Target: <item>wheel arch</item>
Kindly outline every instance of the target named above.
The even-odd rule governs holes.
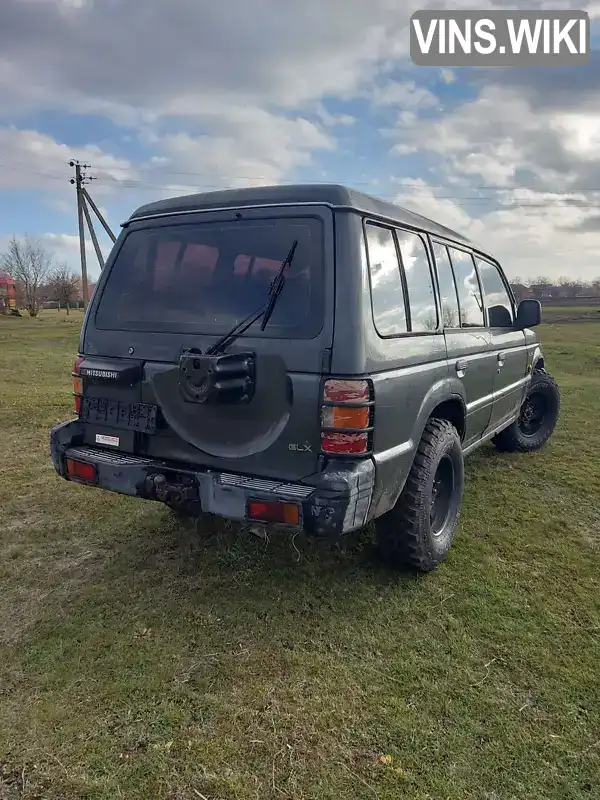
[[[426,423],[433,418],[443,419],[451,423],[456,428],[462,443],[466,432],[466,408],[463,398],[453,394],[452,397],[439,403],[431,410]]]
[[[412,446],[412,453],[409,461],[405,463],[403,471],[393,490],[386,493],[386,499],[379,511],[380,513],[394,506],[403,491],[406,480],[412,467],[419,443],[430,420],[435,418],[449,421],[457,430],[462,444],[466,430],[466,404],[464,398],[460,395],[452,392],[448,384],[444,382],[434,387],[422,405],[414,430],[411,442]]]
[[[533,352],[531,362],[530,361],[531,368],[532,373],[537,369],[545,369],[545,360],[541,349],[538,344]]]

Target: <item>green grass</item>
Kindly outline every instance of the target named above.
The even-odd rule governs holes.
[[[595,306],[561,306],[543,305],[542,312],[542,320],[551,324],[563,323],[586,322],[600,322],[600,304]]]
[[[266,544],[222,523],[178,529],[164,507],[62,482],[53,472],[48,453],[48,428],[71,415],[70,376],[81,316],[46,312],[40,320],[0,318],[0,531],[0,798],[89,799],[239,800],[249,798],[495,800],[588,799],[600,797],[600,347],[600,324],[545,325],[541,330],[548,367],[561,382],[564,414],[548,448],[533,456],[505,456],[488,447],[469,458],[463,520],[450,560],[431,576],[417,578],[385,570],[373,559],[368,535],[354,537],[346,546],[274,537]]]

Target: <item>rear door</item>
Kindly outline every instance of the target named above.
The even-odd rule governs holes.
[[[524,331],[515,329],[516,310],[504,278],[496,265],[490,260],[476,256],[475,260],[483,291],[484,301],[495,361],[494,398],[489,426],[490,430],[500,427],[514,417],[520,406],[528,383],[527,366],[527,354]]]
[[[311,208],[250,209],[181,215],[134,223],[115,248],[89,310],[83,344],[87,367],[100,358],[106,367],[139,364],[139,379],[120,389],[101,379],[86,387],[86,396],[116,395],[157,409],[155,430],[123,435],[123,449],[167,460],[272,478],[299,479],[317,471],[320,446],[319,409],[321,378],[332,339],[333,299],[333,228],[331,211],[316,206]],[[297,244],[292,263],[285,271],[285,284],[264,332],[259,319],[214,358],[207,358],[207,349],[265,304],[272,281],[295,240]]]
[[[450,374],[461,381],[465,395],[467,416],[466,421],[465,448],[477,440],[485,433],[491,419],[495,370],[495,363],[490,331],[486,330],[482,296],[474,261],[470,252],[455,245],[433,240],[442,307],[442,313]]]

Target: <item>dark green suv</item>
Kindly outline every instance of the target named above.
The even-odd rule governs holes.
[[[77,418],[51,430],[51,450],[55,468],[62,478],[167,504],[191,515],[208,514],[321,535],[341,535],[374,521],[384,558],[430,571],[447,556],[457,529],[464,484],[463,458],[488,439],[505,451],[533,451],[545,444],[556,424],[560,403],[557,386],[546,372],[538,339],[531,329],[540,323],[540,303],[529,299],[517,305],[498,261],[459,234],[400,207],[339,186],[298,185],[222,191],[161,201],[139,208],[123,226],[85,316],[73,377]]]

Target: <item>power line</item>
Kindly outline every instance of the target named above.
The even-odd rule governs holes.
[[[104,174],[118,172],[143,171],[151,177],[154,171],[162,176],[177,175],[189,177],[204,177],[221,182],[214,184],[203,184],[210,188],[223,188],[223,183],[234,181],[245,181],[266,180],[267,176],[263,175],[239,175],[164,169],[150,168],[141,162],[133,162],[128,166],[112,165],[98,168]],[[555,191],[524,184],[509,187],[505,185],[483,184],[475,184],[464,187],[471,191],[489,191],[500,192],[513,191],[518,189],[547,194],[563,194],[564,192]],[[414,184],[414,178],[391,178],[383,181],[384,185],[406,186],[415,190],[444,189],[454,188],[452,184],[428,184],[422,187]],[[114,179],[115,184],[124,182],[139,183],[152,188],[170,188],[162,184],[154,184],[138,179],[131,178],[121,181]],[[69,165],[69,161],[41,156],[33,151],[20,150],[20,152],[27,152],[30,157],[36,157],[43,161],[50,160],[56,163],[64,163],[65,167]],[[375,188],[382,183],[381,179],[351,181],[353,186],[369,186]],[[568,192],[600,192],[600,187],[594,187],[570,186]],[[301,182],[307,184],[338,183],[345,183],[346,179],[338,180],[327,179],[319,180],[306,179]],[[17,162],[11,159],[11,163],[4,165],[8,168],[19,163],[25,165],[30,162],[23,161]],[[278,182],[284,184],[297,182],[291,179],[287,179]],[[0,159],[0,163],[7,159],[8,155],[4,152]],[[62,176],[52,173],[52,176],[62,180]]]
[[[520,186],[508,189],[504,187],[497,191],[508,192],[524,190],[539,194],[555,196],[542,203],[517,202],[503,203],[497,197],[467,196],[460,194],[432,194],[430,199],[438,201],[448,200],[458,207],[482,204],[496,204],[499,210],[538,208],[593,208],[600,207],[600,197],[592,200],[569,202],[569,195],[585,191],[592,193],[600,192],[600,189],[572,190],[563,193]],[[199,193],[209,190],[221,190],[240,188],[236,186],[228,186],[221,184],[190,184],[178,183],[172,184],[160,183],[151,183],[137,179],[117,180],[108,180],[93,176],[92,180],[97,180],[99,186],[116,190],[121,189],[132,189],[140,191],[155,189],[162,191],[184,189],[194,190]],[[448,188],[441,185],[414,186],[408,183],[407,188],[412,189],[413,195],[405,198],[406,202],[419,199],[419,195],[435,188]],[[53,181],[64,182],[64,176],[36,170],[28,171],[30,175]],[[381,199],[398,202],[398,194],[379,193],[375,191]],[[0,170],[17,169],[17,166],[0,164]],[[295,181],[278,181],[282,186]],[[321,183],[316,181],[304,181],[304,183]],[[362,184],[353,182],[354,186]],[[472,191],[475,186],[467,188]]]

